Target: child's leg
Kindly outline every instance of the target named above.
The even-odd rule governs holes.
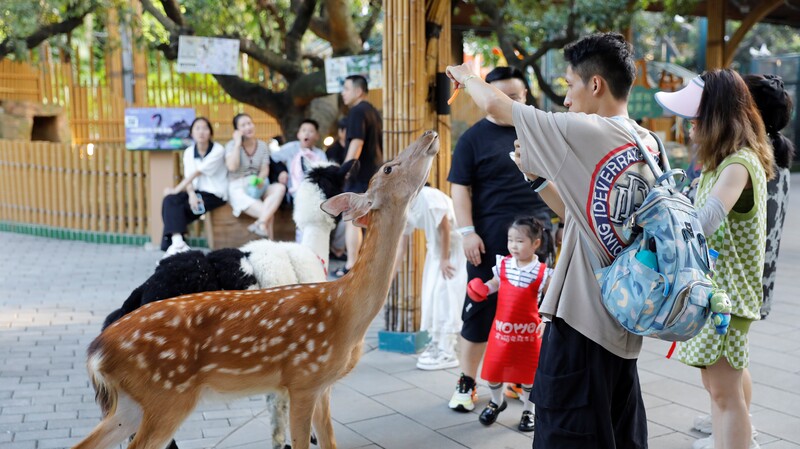
[[[534,405],[530,398],[530,394],[532,389],[532,384],[522,384],[523,393],[521,396],[523,403],[523,411],[528,411],[533,412]]]
[[[503,382],[497,383],[489,383],[490,392],[491,396],[491,401],[500,406],[503,402],[503,396],[502,392]]]

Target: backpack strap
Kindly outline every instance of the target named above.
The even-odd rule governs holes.
[[[631,126],[625,118],[618,116],[611,117],[621,124],[628,132],[632,137],[643,158],[653,173],[656,178],[657,183],[669,188],[676,188],[676,184],[674,178],[680,178],[682,182],[686,176],[685,171],[681,169],[671,169],[666,151],[660,138],[653,132],[649,130],[650,134],[657,143],[661,160],[664,170],[657,164],[650,153],[643,144],[637,132]]]

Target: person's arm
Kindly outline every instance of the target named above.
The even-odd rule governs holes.
[[[708,199],[703,207],[698,210],[698,217],[703,227],[704,234],[709,235],[716,231],[726,216],[731,211],[746,187],[751,184],[749,172],[743,165],[736,163],[732,163],[724,168],[720,174],[718,179],[710,191]]]
[[[226,145],[226,151],[225,160],[228,171],[237,171],[240,165],[240,148],[242,144],[242,133],[238,130],[233,131],[233,140]]]
[[[464,64],[457,66],[447,66],[446,73],[451,80],[455,82],[455,89],[464,88],[470,95],[479,108],[490,115],[496,120],[498,125],[513,126],[512,108],[513,102],[508,96],[498,89],[485,82],[482,78],[474,73],[468,64]]]
[[[465,255],[469,262],[475,266],[481,265],[481,254],[485,254],[485,248],[484,243],[479,235],[475,232],[472,217],[472,205],[470,187],[458,184],[452,184],[451,191],[457,223],[459,227],[458,231],[464,237],[463,242]],[[472,226],[472,230],[464,229]]]
[[[345,157],[345,162],[350,160],[359,158],[363,148],[364,143],[364,139],[357,139],[355,138],[351,140],[349,147],[348,145],[347,153]]]
[[[456,269],[450,261],[450,236],[451,228],[449,220],[446,213],[437,227],[437,231],[441,249],[440,258],[440,269],[442,274],[445,279],[450,279],[455,275]]]
[[[548,180],[546,186],[537,192],[549,208],[564,222],[565,210],[565,206],[554,184]],[[526,177],[529,181],[534,181],[539,178],[538,175],[531,173],[525,173],[522,167],[521,160],[521,144],[518,138],[514,141],[515,149],[514,160],[521,172],[523,172]]]

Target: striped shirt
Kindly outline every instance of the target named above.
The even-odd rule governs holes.
[[[541,265],[537,257],[530,263],[520,268],[516,259],[512,256],[506,263],[506,276],[510,284],[516,287],[525,288],[535,281],[539,274],[539,269]],[[538,293],[540,299],[542,295],[542,288],[546,285],[548,278],[553,274],[553,269],[545,267],[544,275]],[[502,261],[506,256],[496,255],[496,265],[492,268],[495,277],[500,278],[500,268]]]

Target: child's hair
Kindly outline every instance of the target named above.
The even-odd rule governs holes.
[[[524,217],[519,217],[514,220],[510,227],[518,230],[526,235],[533,241],[541,238],[541,244],[536,252],[537,256],[541,262],[552,266],[555,256],[555,249],[554,240],[550,228],[534,217],[528,216]]]
[[[315,120],[310,118],[306,118],[301,121],[300,126],[302,126],[304,124],[311,124],[318,132],[319,128],[319,123]]]

